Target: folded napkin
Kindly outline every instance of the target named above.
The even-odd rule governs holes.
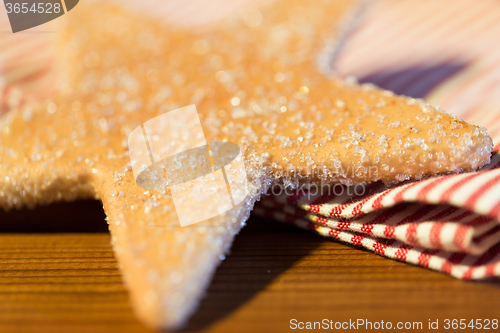
[[[475,173],[442,176],[389,188],[381,184],[372,184],[363,189],[329,188],[309,190],[289,191],[293,195],[264,196],[255,212],[307,229],[319,234],[363,247],[384,256],[446,273],[461,279],[479,279],[500,277],[500,159],[497,145],[491,164]],[[500,45],[496,42],[500,31],[500,8],[497,1],[452,0],[375,0],[362,7],[351,28],[339,41],[330,66],[334,74],[343,77],[354,76],[362,82],[369,82],[404,95],[427,99],[431,104],[444,106],[445,110],[487,127],[496,144],[500,143]]]
[[[438,177],[406,184],[388,189],[383,184],[372,184],[363,188],[349,189],[340,185],[298,190],[292,195],[265,196],[254,212],[306,229],[325,236],[363,247],[384,256],[444,272],[460,279],[479,279],[500,276],[500,154],[497,154],[492,163],[478,172]],[[351,194],[355,191],[362,195]]]

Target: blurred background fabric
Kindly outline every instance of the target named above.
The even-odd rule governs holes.
[[[440,106],[446,111],[483,126],[488,129],[496,144],[500,143],[500,45],[498,41],[500,34],[500,3],[494,0],[373,0],[367,2],[356,22],[356,26],[349,32],[331,62],[332,70],[340,77],[356,76],[360,82],[369,82],[397,93],[417,98],[424,98],[431,104]]]

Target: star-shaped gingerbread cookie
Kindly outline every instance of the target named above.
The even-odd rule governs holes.
[[[102,199],[112,237],[113,247],[136,313],[150,327],[177,328],[183,325],[194,311],[218,264],[229,250],[234,236],[243,227],[259,195],[274,182],[292,189],[302,183],[341,183],[350,185],[381,181],[388,183],[477,169],[490,161],[492,143],[485,129],[462,121],[418,100],[398,96],[371,86],[327,78],[317,70],[313,60],[332,34],[332,17],[340,15],[347,6],[336,1],[323,1],[314,4],[301,0],[293,0],[249,9],[209,28],[191,29],[172,26],[108,3],[84,1],[66,17],[69,24],[60,29],[57,53],[64,79],[59,93],[49,101],[34,101],[8,115],[0,132],[0,206],[9,209],[91,197]],[[240,146],[245,166],[249,193],[244,201],[231,210],[204,222],[181,228],[169,189],[144,189],[136,185],[130,160],[128,138],[132,131],[154,117],[191,104],[196,104],[206,142],[231,142]],[[215,191],[203,204],[209,207],[218,205],[220,192]],[[181,135],[176,143],[190,145],[195,138]],[[182,128],[186,125],[180,122],[168,125]]]

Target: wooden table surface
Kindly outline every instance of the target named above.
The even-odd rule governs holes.
[[[439,319],[442,328],[444,319],[500,319],[500,282],[463,282],[436,272],[387,259],[367,251],[324,238],[293,227],[253,216],[247,226],[236,238],[231,253],[218,269],[206,296],[186,331],[215,332],[273,332],[290,331],[290,319],[296,319],[303,322],[327,319],[340,322],[361,319],[397,323],[422,321],[425,332],[429,320]],[[0,332],[150,332],[134,318],[111,248],[109,235],[100,203],[96,201],[83,201],[75,203],[58,204],[29,211],[0,213]]]

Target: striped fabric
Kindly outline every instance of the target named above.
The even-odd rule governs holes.
[[[50,30],[49,25],[33,28],[28,31],[13,34],[9,22],[6,11],[2,9],[0,12],[0,116],[13,108],[17,108],[26,103],[27,95],[36,98],[49,96],[53,92],[56,86],[57,75],[55,75],[52,53],[50,46],[53,34]]]
[[[500,199],[500,154],[496,154],[493,162],[482,170],[474,173],[444,176],[411,183],[389,189],[380,184],[367,185],[362,196],[352,196],[345,186],[325,187],[321,194],[311,195],[311,192],[299,191],[290,197],[285,195],[265,197],[261,204],[255,209],[256,213],[274,218],[283,222],[290,223],[322,235],[367,248],[381,255],[444,272],[461,279],[477,279],[500,276]]]
[[[331,63],[333,71],[341,77],[355,76],[362,82],[370,82],[397,93],[419,98],[424,98],[433,105],[440,105],[444,110],[486,127],[496,143],[500,143],[500,47],[498,40],[500,33],[500,6],[497,0],[373,0],[364,7],[354,29],[351,29]]]
[[[364,195],[349,195],[351,191],[337,184],[333,192],[320,195],[309,192],[286,196],[267,197],[255,208],[255,212],[336,239],[368,249],[384,256],[440,271],[461,279],[480,279],[500,276],[500,154],[495,154],[490,165],[475,173],[445,176],[388,188],[381,184],[366,185]],[[373,0],[365,5],[354,29],[350,29],[331,59],[330,67],[340,77],[356,76],[361,82],[370,82],[401,94],[424,98],[450,112],[488,128],[496,144],[500,144],[500,44],[496,41],[500,35],[500,7],[497,0]],[[46,25],[32,29],[25,33],[7,34],[10,30],[5,12],[0,13],[0,67],[0,114],[26,103],[25,98],[37,98],[50,95],[58,85],[50,52],[50,33],[39,33],[50,29]],[[163,17],[173,12],[183,13],[169,19],[179,19],[183,22],[194,17],[193,11],[208,13],[200,21],[204,24],[232,9],[225,0],[213,2],[193,0],[188,7],[180,0],[161,2],[161,8],[156,1],[141,3],[141,9],[154,8],[154,12]],[[237,0],[234,4],[253,0]]]
[[[461,279],[480,279],[500,276],[500,154],[496,153],[491,164],[479,172],[439,177],[403,185],[389,189],[380,184],[369,185],[365,197],[329,194],[313,196],[304,193],[288,196],[267,197],[257,208],[257,212],[320,234],[363,247],[384,256],[440,271]],[[488,128],[496,144],[500,144],[500,45],[497,40],[500,35],[500,6],[497,0],[373,0],[364,7],[354,29],[343,39],[330,64],[334,74],[343,77],[355,76],[360,82],[369,82],[404,95],[426,99],[433,104],[440,105],[446,110]]]

